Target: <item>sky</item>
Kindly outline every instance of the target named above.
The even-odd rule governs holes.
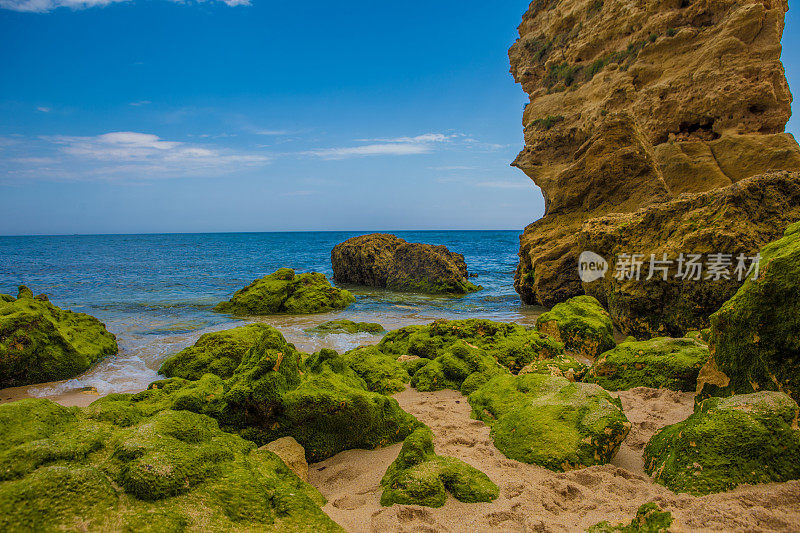
[[[528,2],[524,0],[365,2],[241,0],[172,1],[168,0],[0,0],[0,235],[54,234],[330,230],[521,229],[544,213],[541,193],[521,171],[508,166],[523,145],[521,119],[526,96],[508,72],[507,52]],[[789,10],[783,56],[791,88],[800,87],[800,14]],[[793,119],[787,130],[798,133],[800,119]]]

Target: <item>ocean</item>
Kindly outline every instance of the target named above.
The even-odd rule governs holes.
[[[344,351],[358,345],[376,343],[381,337],[369,334],[336,334],[318,338],[303,331],[329,319],[340,318],[381,323],[388,330],[411,324],[428,324],[431,320],[477,317],[531,324],[542,309],[522,304],[513,288],[513,274],[516,267],[519,231],[417,231],[393,233],[409,241],[445,245],[453,251],[464,254],[470,273],[478,274],[472,281],[483,286],[484,290],[461,297],[428,296],[344,285],[357,296],[357,302],[345,310],[317,315],[268,317],[240,319],[212,312],[212,307],[252,281],[285,266],[300,272],[318,271],[332,279],[330,252],[335,245],[362,232],[313,232],[46,236],[0,237],[0,292],[16,296],[18,284],[26,284],[35,294],[44,293],[59,307],[95,315],[116,335],[121,350],[73,380],[27,387],[28,395],[49,397],[92,386],[99,394],[140,391],[159,377],[157,371],[164,359],[195,342],[201,334],[258,321],[274,325],[301,350],[311,352],[326,347]]]

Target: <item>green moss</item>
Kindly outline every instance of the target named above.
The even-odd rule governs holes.
[[[246,352],[253,346],[263,333],[271,329],[267,324],[252,324],[223,331],[203,334],[194,345],[183,350],[165,361],[158,372],[168,377],[180,377],[185,379],[194,380],[200,379],[205,373],[211,373],[224,378],[230,377],[239,365]]]
[[[293,269],[283,268],[274,273],[254,281],[234,294],[230,301],[217,304],[214,311],[239,315],[306,314],[325,312],[345,308],[356,300],[349,291],[333,287],[322,273],[308,273],[296,275]]]
[[[706,345],[692,338],[677,338],[660,337],[645,341],[625,341],[615,348],[602,354],[590,370],[584,381],[598,384],[608,390],[625,390],[635,387],[665,388],[689,392],[696,390],[698,374],[709,358],[709,351]]]
[[[221,531],[244,530],[273,531],[342,531],[319,509],[325,500],[314,488],[303,482],[273,453],[254,449],[254,444],[234,435],[221,431],[214,420],[199,414],[166,410],[123,427],[111,421],[89,416],[90,412],[75,408],[64,408],[46,400],[23,400],[0,406],[0,473],[0,530],[8,532],[81,530],[94,531]],[[57,456],[47,450],[62,450]],[[22,458],[26,468],[21,468],[18,462]]]
[[[346,449],[359,448],[369,449],[401,441],[421,424],[414,417],[402,410],[396,400],[368,390],[368,385],[343,357],[332,350],[322,350],[310,356],[303,362],[300,354],[278,331],[270,327],[247,353],[231,377],[225,380],[210,373],[195,381],[174,378],[153,383],[147,391],[131,395],[113,395],[99,400],[90,406],[89,415],[98,420],[113,420],[129,425],[163,410],[187,410],[215,418],[224,430],[236,433],[260,445],[285,436],[292,436],[305,448],[308,461],[320,461]]]
[[[445,504],[447,491],[459,500],[466,503],[489,502],[498,497],[499,489],[485,474],[456,458],[435,455],[431,429],[421,427],[405,439],[402,449],[396,460],[390,466],[380,482],[384,489],[381,498],[381,504],[385,506],[396,504],[440,507]]]
[[[570,382],[565,378],[534,374],[527,374],[519,376],[497,375],[468,397],[474,415],[491,426],[491,434],[498,449],[509,458],[560,471],[607,463],[612,459],[630,428],[630,424],[622,411],[620,400],[611,396],[597,385]]]
[[[577,352],[587,357],[593,358],[615,346],[613,327],[610,315],[595,298],[588,296],[578,296],[556,305],[549,311],[539,316],[536,323],[537,329],[541,332],[552,337],[559,342],[563,342],[566,350]]]
[[[92,316],[61,309],[44,300],[34,299],[30,290],[21,285],[19,298],[0,301],[0,388],[67,379],[82,373],[99,360],[118,351],[115,336],[107,331],[104,325]]]
[[[342,357],[347,364],[364,382],[368,391],[389,395],[405,389],[405,384],[410,381],[410,377],[402,363],[398,362],[396,358],[381,352],[374,346],[360,347],[345,353]]]
[[[487,381],[490,377],[500,373],[508,373],[507,369],[497,363],[497,361],[483,350],[474,346],[463,340],[459,340],[444,349],[441,355],[432,360],[422,360],[428,362],[416,370],[411,379],[411,385],[421,391],[433,391],[446,389],[463,390],[471,391]],[[467,382],[466,390],[462,387]]]
[[[783,238],[764,246],[761,251],[760,271],[757,279],[749,278],[732,298],[711,316],[710,344],[713,363],[726,377],[717,383],[716,394],[748,393],[758,390],[779,390],[791,395],[796,401],[800,400],[800,283],[800,222],[788,227]],[[712,387],[706,385],[700,395],[708,395]]]
[[[597,524],[587,529],[588,533],[611,533],[615,532],[624,533],[668,533],[673,522],[673,518],[670,512],[662,511],[656,503],[651,502],[641,505],[638,509],[635,518],[628,524],[620,524],[613,526],[606,521]]]
[[[664,428],[653,436],[645,448],[645,469],[658,482],[677,492],[686,492],[697,495],[729,490],[743,483],[755,484],[800,479],[800,432],[797,428],[798,404],[787,395],[777,392],[764,391],[757,393],[705,400],[697,406],[694,414],[684,421]]]
[[[560,355],[555,357],[533,362],[528,365],[521,370],[520,374],[530,373],[564,377],[571,381],[580,381],[589,369],[587,365],[568,355]]]
[[[546,117],[533,120],[529,125],[531,127],[542,130],[550,130],[554,126],[559,123],[564,121],[565,117],[562,115],[549,115]]]
[[[427,326],[410,326],[388,333],[381,341],[378,346],[382,352],[394,355],[410,354],[434,360],[445,353],[449,347],[459,341],[463,341],[469,346],[482,349],[485,353],[510,370],[515,373],[531,362],[563,353],[563,345],[532,330],[527,329],[519,324],[496,322],[481,319],[449,320],[436,321]]]
[[[363,322],[357,322],[343,319],[328,321],[311,328],[304,330],[306,333],[325,335],[337,333],[346,333],[353,334],[362,332],[375,334],[385,332],[384,327],[377,323]]]

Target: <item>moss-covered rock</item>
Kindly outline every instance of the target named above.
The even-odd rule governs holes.
[[[211,373],[224,378],[231,377],[246,353],[266,331],[271,329],[269,325],[257,323],[217,332],[207,333],[201,336],[194,345],[185,349],[165,360],[160,369],[159,373],[168,377],[179,377],[190,380],[200,379],[206,373]]]
[[[451,493],[457,500],[467,503],[490,502],[498,497],[499,489],[484,473],[456,458],[435,455],[431,429],[421,427],[406,438],[399,456],[389,467],[381,482],[384,489],[381,498],[381,504],[387,506],[398,504],[440,507],[445,504],[447,491]]]
[[[669,532],[673,522],[673,518],[670,512],[664,511],[654,502],[650,502],[642,505],[638,508],[635,518],[628,524],[622,524],[612,525],[606,521],[601,522],[587,529],[588,533],[665,533]]]
[[[684,421],[664,428],[653,436],[645,448],[645,469],[658,482],[677,492],[686,492],[697,495],[729,490],[743,483],[752,484],[800,479],[800,431],[798,427],[798,404],[783,392],[762,391],[757,393],[738,395],[727,398],[710,398],[697,405],[694,414]]]
[[[620,401],[595,384],[573,383],[564,378],[537,374],[526,374],[521,376],[497,375],[469,396],[474,415],[491,426],[491,434],[498,449],[509,458],[559,471],[563,471],[610,462],[631,427],[623,412]]]
[[[332,286],[323,274],[314,272],[296,275],[293,269],[282,268],[273,273],[254,281],[234,294],[230,301],[222,302],[215,307],[214,311],[243,316],[282,314],[310,314],[342,309],[355,302],[355,297],[348,291]]]
[[[385,332],[384,327],[377,323],[363,322],[356,322],[344,319],[325,322],[312,328],[304,329],[305,332],[318,335],[324,335],[342,333],[354,334],[363,332],[376,334]]]
[[[676,338],[660,337],[645,341],[627,341],[620,344],[615,348],[602,354],[589,371],[584,381],[598,384],[608,390],[625,390],[635,387],[665,388],[682,391],[695,391],[697,384],[698,373],[709,358],[708,346],[692,338]]]
[[[435,246],[427,244],[409,243],[398,237],[388,234],[370,234],[352,238],[335,246],[331,253],[331,259],[335,281],[405,291],[435,294],[464,294],[482,289],[469,281],[469,277],[463,255],[451,252],[444,246]]]
[[[421,424],[411,415],[401,409],[396,400],[369,390],[367,384],[342,356],[331,350],[321,350],[303,361],[300,353],[275,329],[270,327],[247,353],[231,377],[226,380],[210,373],[195,381],[173,378],[153,383],[148,390],[133,395],[117,394],[100,399],[90,406],[91,416],[104,420],[112,420],[130,424],[163,410],[186,410],[207,415],[219,421],[221,427],[261,445],[285,436],[292,436],[304,447],[309,461],[320,461],[346,449],[359,448],[370,449],[401,441]]]
[[[590,296],[578,296],[556,305],[549,311],[540,315],[537,319],[536,326],[539,331],[563,343],[566,350],[578,353],[586,357],[593,358],[615,346],[613,327],[610,314],[604,309],[596,299]]]
[[[432,360],[422,359],[426,364],[418,366],[413,373],[410,384],[419,391],[433,391],[447,389],[461,390],[463,394],[467,395],[482,385],[494,375],[502,373],[509,374],[508,369],[499,364],[493,357],[487,354],[485,350],[476,347],[463,340],[459,340],[446,348],[441,355]]]
[[[61,309],[44,300],[34,298],[32,292],[26,286],[20,286],[18,298],[4,297],[0,302],[0,388],[67,379],[82,373],[99,360],[118,351],[115,336],[106,330],[105,325],[90,315]]]
[[[163,411],[132,424],[121,426],[111,421],[88,417],[81,409],[61,407],[47,400],[24,400],[0,405],[0,529],[7,532],[79,530],[92,531],[221,531],[244,530],[277,531],[341,531],[320,509],[325,500],[314,488],[303,482],[272,452],[255,449],[254,444],[234,435],[222,432],[212,418],[184,411]]]
[[[394,357],[383,353],[374,346],[356,348],[345,353],[342,357],[347,364],[365,383],[368,391],[389,395],[404,390],[406,385],[410,381],[410,377],[404,366]]]
[[[796,401],[800,401],[800,299],[800,223],[795,223],[786,230],[784,237],[765,246],[760,252],[760,268],[757,278],[752,275],[731,299],[726,302],[711,318],[710,343],[712,358],[701,374],[701,396],[747,393],[759,390],[778,390],[791,395]]]
[[[518,324],[498,322],[481,319],[465,319],[463,320],[438,320],[426,326],[409,326],[387,333],[378,345],[379,349],[385,353],[396,355],[408,354],[430,359],[435,359],[444,354],[449,347],[460,340],[476,348],[480,348],[513,373],[517,373],[526,365],[534,361],[549,358],[563,353],[563,344]]]
[[[555,357],[532,362],[524,367],[519,373],[521,375],[530,373],[564,377],[571,381],[580,381],[590,368],[587,365],[579,361],[572,356],[568,355],[560,355]]]

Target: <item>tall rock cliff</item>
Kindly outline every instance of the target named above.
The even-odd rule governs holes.
[[[644,336],[657,332],[676,332],[705,325],[708,314],[733,294],[738,286],[718,287],[702,297],[704,307],[665,325],[663,311],[649,317],[646,324],[628,320],[637,298],[658,299],[665,309],[692,309],[696,303],[684,288],[656,281],[636,287],[613,282],[610,275],[588,287],[578,278],[577,259],[582,250],[599,248],[609,255],[624,252],[650,253],[713,252],[715,225],[735,242],[736,224],[745,229],[757,221],[758,231],[747,230],[748,239],[724,253],[755,253],[762,244],[780,236],[788,223],[800,217],[797,194],[800,178],[794,173],[775,175],[774,171],[800,171],[800,146],[784,128],[790,116],[791,96],[780,59],[787,0],[533,0],[519,28],[519,38],[509,51],[512,74],[531,98],[523,114],[525,146],[512,165],[522,169],[542,190],[546,209],[544,217],[527,227],[521,239],[520,260],[514,284],[524,302],[550,305],[587,291],[602,300],[626,332]],[[704,220],[709,239],[704,240],[683,223],[689,208],[692,213],[725,213],[716,219]],[[768,178],[770,191],[760,204],[751,196],[760,190],[759,181]],[[769,173],[769,177],[742,187],[743,180]],[[621,246],[642,244],[642,249],[624,250]],[[658,230],[666,225],[673,227],[668,236]],[[659,216],[647,215],[654,208]]]

